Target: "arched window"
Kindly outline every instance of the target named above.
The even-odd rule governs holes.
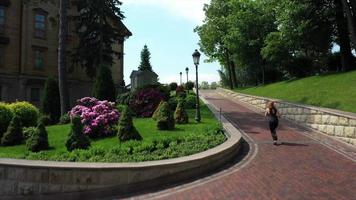
[[[34,17],[34,36],[37,38],[45,39],[46,38],[47,28],[47,12],[42,9],[34,9],[35,12]]]

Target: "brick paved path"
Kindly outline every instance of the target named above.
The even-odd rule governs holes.
[[[215,106],[222,109],[226,117],[239,128],[245,132],[247,140],[249,141],[251,148],[248,158],[229,169],[207,178],[177,187],[154,193],[133,197],[133,199],[213,199],[221,200],[234,199],[289,199],[326,199],[349,200],[356,199],[356,162],[352,156],[348,156],[331,149],[317,141],[310,138],[301,129],[294,126],[289,123],[282,121],[277,133],[284,144],[279,146],[272,145],[271,141],[271,137],[267,127],[266,119],[261,115],[245,107],[240,103],[219,95],[215,92],[202,92],[202,96]],[[355,148],[343,146],[349,149],[350,155],[355,152]]]

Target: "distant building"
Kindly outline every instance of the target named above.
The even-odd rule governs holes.
[[[48,3],[44,3],[39,0],[33,0],[29,3],[24,4],[22,0],[0,0],[0,101],[5,101],[9,102],[17,100],[26,100],[36,105],[40,105],[40,99],[44,84],[46,78],[50,76],[57,78],[58,76],[57,68],[58,52],[58,30],[59,24],[58,15],[59,1],[48,1]],[[78,98],[90,95],[93,81],[88,78],[84,70],[80,67],[74,67],[68,62],[68,81],[71,104]],[[112,68],[113,78],[115,83],[118,87],[122,85],[123,80],[124,44],[125,39],[132,35],[121,21],[113,22],[122,32],[122,40],[113,46],[116,52]],[[77,37],[74,31],[74,22],[73,18],[77,13],[75,4],[76,0],[71,0],[69,7],[69,17],[68,50],[74,49]]]
[[[131,82],[131,90],[135,90],[136,88],[140,88],[145,86],[148,85],[157,84],[158,82],[158,76],[155,72],[148,70],[133,70],[130,76]]]

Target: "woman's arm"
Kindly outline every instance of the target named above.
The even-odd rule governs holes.
[[[269,113],[270,112],[268,108],[267,107],[265,111],[265,115],[266,117]]]

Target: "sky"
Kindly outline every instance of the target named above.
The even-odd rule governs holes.
[[[140,63],[140,53],[146,43],[151,53],[151,64],[154,71],[159,75],[159,82],[163,83],[180,82],[179,73],[183,72],[183,82],[186,82],[186,77],[185,68],[189,67],[189,80],[195,80],[195,69],[192,58],[192,54],[195,49],[199,49],[198,43],[199,39],[198,34],[193,32],[195,27],[202,24],[204,17],[203,6],[211,0],[121,0],[123,4],[121,8],[125,16],[124,23],[133,34],[132,36],[125,41],[124,73],[124,77],[126,84],[130,84],[129,76],[133,70],[137,70]],[[221,66],[217,63],[206,63],[203,61],[207,59],[203,54],[199,68],[199,82],[204,81],[212,82],[220,80],[217,71]]]

